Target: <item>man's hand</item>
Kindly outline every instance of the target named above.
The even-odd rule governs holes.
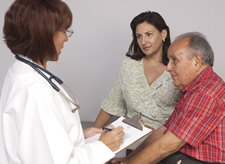
[[[122,158],[115,158],[110,161],[110,164],[122,164],[120,163],[125,164],[127,163],[125,162],[129,159],[126,157]]]

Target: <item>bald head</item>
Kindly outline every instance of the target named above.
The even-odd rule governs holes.
[[[180,89],[182,91],[184,90],[187,85],[191,83],[205,68],[209,66],[209,64],[205,64],[203,61],[203,56],[194,49],[192,47],[190,44],[192,44],[191,41],[192,38],[188,36],[184,36],[182,37],[178,37],[171,45],[168,51],[168,54],[169,62],[167,66],[167,70],[171,75],[173,79],[174,85]]]

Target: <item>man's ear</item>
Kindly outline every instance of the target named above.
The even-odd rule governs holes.
[[[165,40],[167,36],[167,30],[165,29],[163,29],[161,33],[163,43],[164,41],[165,43]]]
[[[194,56],[195,68],[196,72],[197,71],[201,68],[202,64],[202,56],[199,54],[195,54]]]

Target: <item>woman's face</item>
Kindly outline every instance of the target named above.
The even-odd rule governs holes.
[[[65,31],[58,31],[54,34],[53,39],[56,49],[57,55],[57,59],[55,60],[58,60],[58,57],[61,52],[62,47],[63,49],[64,43],[64,42],[68,41],[68,37],[66,35]]]
[[[162,55],[163,49],[162,50],[163,44],[163,40],[165,40],[167,35],[167,31],[166,30],[162,30],[162,32],[159,32],[158,29],[154,28],[156,27],[146,22],[144,22],[142,23],[137,25],[136,30],[136,34],[137,42],[139,46],[142,51],[147,57],[150,56],[158,54]]]

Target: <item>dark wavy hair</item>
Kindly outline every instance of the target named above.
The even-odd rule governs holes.
[[[69,8],[67,4],[60,0],[15,0],[8,10],[5,15],[4,28],[3,26],[4,39],[8,47],[14,55],[22,55],[27,57],[31,59],[35,62],[40,62],[43,64],[44,60],[49,59],[49,60],[54,59],[57,53],[56,48],[54,44],[53,37],[57,31],[64,30],[70,27],[72,23],[72,13]]]
[[[142,24],[140,23],[146,22],[154,26],[160,32],[165,29],[167,32],[167,36],[165,40],[165,42],[163,42],[163,50],[162,61],[164,65],[167,65],[169,60],[167,56],[167,51],[171,43],[170,36],[170,32],[169,28],[163,18],[160,14],[156,12],[147,11],[141,13],[135,17],[133,19],[130,24],[131,30],[132,28],[133,39],[126,54],[126,56],[127,56],[135,60],[140,60],[144,57],[146,56],[142,51],[138,45],[136,35],[136,29],[137,25]]]

